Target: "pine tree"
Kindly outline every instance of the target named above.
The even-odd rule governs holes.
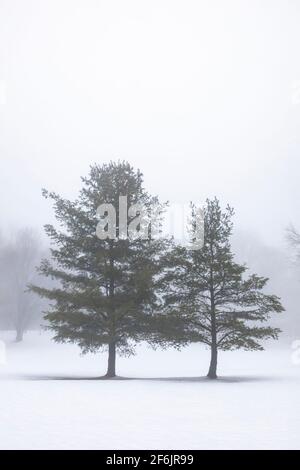
[[[73,203],[52,192],[43,191],[44,196],[51,199],[54,204],[56,218],[60,225],[60,230],[49,224],[45,229],[53,244],[51,251],[52,262],[44,260],[39,268],[42,274],[57,281],[55,287],[48,289],[37,286],[31,286],[32,290],[54,303],[45,316],[55,334],[54,341],[77,343],[84,352],[93,352],[108,347],[108,365],[106,377],[114,377],[116,373],[116,353],[127,355],[133,354],[135,343],[146,338],[147,331],[151,332],[151,320],[158,301],[155,285],[160,269],[160,254],[163,250],[164,242],[161,238],[154,239],[153,231],[157,226],[162,208],[157,198],[149,195],[143,187],[143,177],[140,171],[136,171],[126,162],[110,163],[102,166],[96,165],[92,166],[88,177],[82,178],[83,186],[77,199]],[[113,225],[105,217],[97,218],[97,208],[104,204],[112,206],[105,206],[101,216],[106,216],[113,206],[116,211],[116,217]],[[137,236],[126,237],[131,223],[135,223],[137,231],[145,228],[149,240]],[[142,204],[147,213],[144,217],[145,223],[138,219],[139,207],[129,209],[135,204]],[[124,210],[129,216],[127,225],[119,206],[121,195],[123,204],[127,204]],[[106,238],[100,237],[96,229],[98,223],[107,234]],[[157,216],[157,222],[147,225],[154,212]],[[124,237],[124,223],[126,233]]]
[[[270,313],[275,312],[280,313],[284,310],[278,297],[264,293],[268,279],[255,275],[245,276],[247,269],[245,265],[240,265],[235,262],[230,243],[230,237],[233,229],[232,218],[234,211],[228,206],[225,212],[221,210],[219,200],[207,200],[204,210],[204,245],[202,249],[192,250],[179,246],[175,247],[169,257],[169,271],[165,278],[165,284],[169,286],[169,291],[164,297],[166,311],[175,318],[175,322],[178,326],[174,338],[181,343],[200,342],[208,346],[211,352],[211,357],[208,377],[212,379],[217,378],[218,350],[230,350],[242,348],[246,350],[263,350],[260,340],[269,338],[278,339],[279,330],[266,325]],[[197,211],[193,204],[190,228],[192,234],[196,223]],[[176,271],[172,270],[172,266],[177,266]],[[181,317],[181,323],[178,323],[178,317]]]

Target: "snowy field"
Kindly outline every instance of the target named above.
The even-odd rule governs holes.
[[[254,449],[300,449],[300,366],[293,365],[291,358],[292,350],[276,348],[260,353],[235,352],[221,353],[219,374],[223,377],[214,383],[202,377],[206,374],[208,365],[208,352],[195,345],[181,352],[172,351],[153,351],[145,347],[139,347],[137,356],[127,359],[118,359],[118,373],[124,380],[101,381],[96,378],[106,371],[106,354],[81,356],[76,346],[53,344],[46,333],[28,333],[23,344],[12,343],[12,334],[0,332],[0,338],[6,342],[6,364],[0,365],[0,449]]]

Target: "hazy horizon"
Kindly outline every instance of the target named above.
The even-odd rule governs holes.
[[[198,2],[154,1],[150,3],[134,1],[55,1],[49,2],[0,0],[0,81],[1,85],[0,116],[0,208],[2,216],[1,230],[6,231],[16,227],[32,226],[42,230],[42,225],[54,220],[51,205],[40,196],[42,186],[73,199],[80,188],[80,176],[88,174],[90,164],[124,159],[142,170],[148,190],[171,202],[204,201],[207,197],[218,196],[223,204],[231,204],[236,210],[236,228],[257,234],[265,243],[279,245],[283,243],[285,227],[291,223],[299,225],[299,142],[298,129],[300,122],[300,61],[298,57],[300,5],[294,1],[237,2],[206,1]]]

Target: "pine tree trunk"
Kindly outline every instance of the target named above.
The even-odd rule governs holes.
[[[211,360],[209,370],[207,377],[211,379],[217,379],[217,364],[218,352],[217,347],[215,344],[211,346]]]
[[[116,346],[115,342],[111,342],[110,344],[109,342],[108,361],[108,367],[106,375],[107,378],[111,378],[116,376]]]
[[[211,264],[210,269],[210,297],[211,309],[210,313],[211,327],[211,358],[209,370],[207,376],[210,379],[217,379],[217,370],[218,348],[217,336],[216,313],[215,295],[214,274],[214,269],[213,265],[214,257],[214,251],[212,243],[210,245]]]

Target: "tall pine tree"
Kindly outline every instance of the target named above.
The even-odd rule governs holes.
[[[91,167],[89,176],[82,179],[83,185],[78,198],[72,202],[52,192],[43,191],[44,196],[54,202],[55,215],[60,227],[59,229],[50,224],[44,228],[52,243],[52,262],[44,260],[39,268],[42,274],[57,281],[51,289],[31,285],[32,290],[41,296],[51,300],[52,306],[45,317],[55,334],[54,338],[56,342],[78,343],[83,352],[95,351],[107,347],[108,351],[108,365],[106,377],[114,377],[116,373],[116,353],[128,355],[133,353],[135,343],[146,338],[147,331],[151,331],[151,320],[155,321],[155,315],[151,315],[158,303],[157,292],[155,287],[160,269],[160,257],[164,247],[164,240],[158,237],[154,240],[153,229],[159,225],[161,205],[156,197],[152,197],[144,190],[142,173],[133,169],[127,162],[111,163],[102,166],[96,165]],[[102,229],[107,232],[107,238],[96,236],[96,228],[98,223],[97,208],[104,203],[107,210],[101,212],[104,217],[114,208],[116,212],[115,222],[110,224],[102,217]],[[136,231],[145,229],[149,238],[134,236],[134,229],[131,239],[124,237],[124,229],[128,235],[128,225],[134,222]],[[132,208],[135,204],[142,204],[146,211],[144,215],[145,224],[138,220],[140,207]],[[148,226],[149,219],[154,212],[157,216],[156,223]],[[123,214],[118,205],[122,196]],[[124,210],[128,218],[128,224],[124,220]]]
[[[263,350],[260,340],[269,338],[278,339],[279,330],[266,325],[270,313],[275,312],[279,313],[284,310],[278,297],[264,293],[268,279],[255,275],[245,276],[247,269],[245,265],[240,265],[235,262],[230,243],[230,238],[233,227],[232,221],[233,211],[229,206],[222,212],[218,199],[207,200],[204,210],[204,245],[202,249],[192,250],[178,246],[174,248],[169,258],[169,269],[165,279],[165,311],[175,318],[174,325],[178,324],[177,333],[175,328],[173,341],[182,343],[197,342],[203,343],[209,347],[211,352],[211,357],[208,377],[212,379],[217,378],[218,350],[230,350],[242,348],[248,350]],[[197,222],[198,212],[193,205],[190,230],[193,234]],[[182,322],[177,322],[180,316]],[[177,265],[176,271],[172,268]]]

